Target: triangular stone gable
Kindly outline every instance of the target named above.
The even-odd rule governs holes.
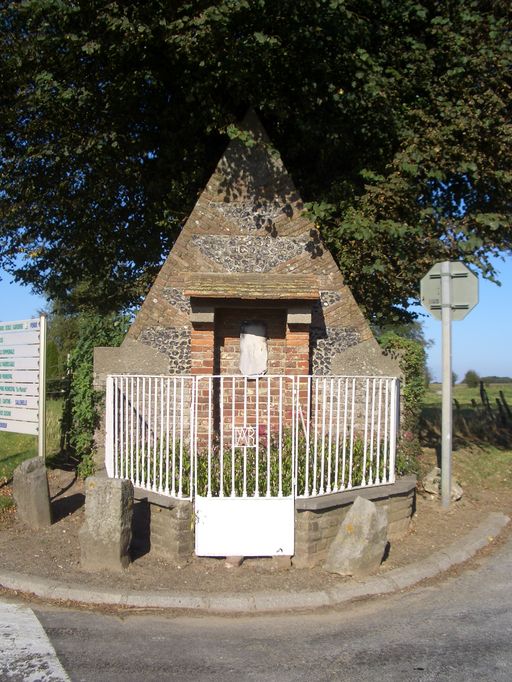
[[[250,111],[241,126],[249,135],[249,145],[239,140],[231,141],[197,202],[128,332],[126,343],[137,341],[158,351],[169,358],[169,373],[187,374],[190,370],[191,305],[186,292],[195,273],[230,277],[238,273],[260,273],[266,282],[282,282],[285,275],[292,279],[307,275],[315,277],[320,297],[314,306],[311,328],[312,371],[316,374],[390,374],[390,365],[382,356],[367,322],[356,303],[332,256],[323,244],[314,223],[305,217],[300,197],[278,154],[272,149],[267,136],[255,114]]]

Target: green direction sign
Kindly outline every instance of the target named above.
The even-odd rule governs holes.
[[[451,298],[449,302],[451,309],[451,319],[456,320],[461,320],[478,304],[478,278],[462,263],[450,261],[449,265],[451,284]],[[441,268],[441,263],[436,263],[422,279],[420,284],[422,306],[437,319],[442,319]]]

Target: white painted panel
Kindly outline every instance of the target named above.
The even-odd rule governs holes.
[[[38,431],[38,424],[29,422],[19,421],[0,418],[0,432],[4,431],[9,432],[25,434],[30,435],[37,435]]]
[[[9,344],[9,346],[5,345],[0,347],[0,358],[11,358],[16,357],[39,358],[39,345],[35,344],[25,344],[17,345]]]
[[[39,383],[25,384],[0,383],[0,396],[14,396],[18,397],[33,396],[39,396]]]
[[[242,330],[240,336],[240,362],[239,367],[242,374],[249,376],[258,376],[266,373],[268,359],[267,344],[266,327],[264,323],[256,321],[242,323]]]
[[[18,333],[23,331],[38,330],[40,329],[40,318],[34,318],[27,320],[14,321],[6,322],[0,322],[0,334],[3,334],[16,332]]]
[[[196,528],[195,539],[196,544],[195,551],[197,556],[261,556],[294,555],[294,498],[211,498],[197,497],[195,501]]]
[[[0,405],[0,420],[6,420],[4,419],[25,421],[34,422],[38,422],[38,409],[17,408],[15,407],[13,408]]]
[[[29,396],[22,394],[18,394],[8,395],[0,394],[0,409],[13,408],[28,408],[37,409],[39,405],[39,400],[37,396]]]
[[[39,366],[39,357],[32,357],[0,356],[0,372],[15,370],[38,370]]]
[[[39,345],[40,331],[29,331],[27,332],[18,332],[4,333],[0,332],[0,348],[6,346],[23,345],[21,344]]]
[[[17,371],[0,370],[0,382],[4,383],[8,382],[24,384],[22,383],[33,383],[38,382],[39,376],[38,371],[22,370]]]

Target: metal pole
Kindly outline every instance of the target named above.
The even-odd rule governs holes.
[[[39,414],[38,443],[38,455],[45,460],[46,448],[46,360],[46,330],[47,322],[46,315],[40,315],[40,343],[39,372]]]
[[[450,504],[451,482],[452,429],[452,350],[451,333],[452,311],[451,307],[452,297],[452,291],[450,267],[450,261],[444,261],[441,266],[442,339],[442,364],[443,368],[442,387],[442,439],[441,484],[442,506],[447,509]]]

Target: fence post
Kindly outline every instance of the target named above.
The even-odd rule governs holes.
[[[197,467],[197,452],[198,448],[197,441],[197,398],[199,377],[195,376],[191,376],[191,383],[190,424],[190,439],[189,456],[190,460],[189,464],[190,476],[189,486],[190,498],[193,499],[197,496],[197,477],[196,473]],[[180,491],[182,484],[180,480]],[[183,418],[183,410],[182,412],[182,420]]]
[[[390,420],[390,448],[389,471],[389,482],[394,484],[396,477],[396,455],[397,443],[398,429],[400,414],[400,400],[399,379],[393,379],[392,382]]]
[[[106,382],[106,394],[105,409],[106,413],[105,442],[105,465],[108,477],[114,477],[114,436],[113,401],[113,382],[114,380],[112,376],[108,376]]]

